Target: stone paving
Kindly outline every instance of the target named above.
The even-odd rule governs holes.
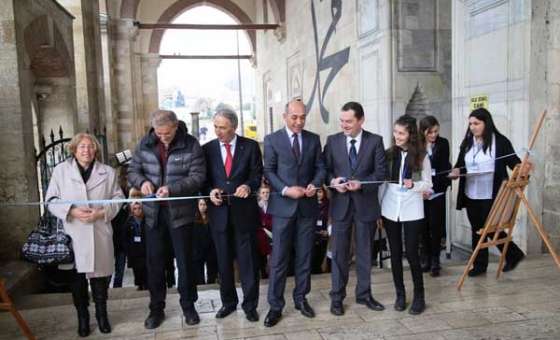
[[[504,274],[500,280],[495,279],[496,263],[491,264],[487,276],[468,278],[461,292],[456,291],[455,285],[463,269],[462,265],[445,266],[440,278],[425,277],[427,309],[421,316],[412,316],[405,312],[393,311],[394,291],[389,270],[373,269],[373,295],[388,308],[382,312],[373,312],[354,302],[355,276],[350,277],[348,296],[345,302],[346,314],[341,317],[332,316],[329,311],[330,302],[328,295],[330,284],[330,275],[315,275],[312,280],[312,291],[307,298],[318,315],[313,319],[307,319],[294,309],[290,299],[294,281],[289,279],[286,291],[286,305],[281,323],[272,328],[264,327],[262,321],[268,309],[266,301],[266,280],[261,283],[261,299],[259,309],[261,320],[257,323],[247,322],[241,309],[221,321],[214,318],[214,312],[220,308],[219,292],[214,285],[200,290],[197,306],[202,322],[196,326],[187,326],[182,318],[178,302],[178,296],[174,290],[168,295],[165,323],[155,331],[144,330],[143,322],[147,314],[148,297],[146,292],[138,292],[127,289],[112,290],[109,305],[109,312],[114,331],[108,335],[100,334],[96,326],[91,305],[92,323],[92,333],[89,338],[110,339],[182,339],[186,338],[209,339],[301,339],[305,340],[326,339],[405,339],[409,340],[472,339],[560,339],[560,272],[548,255],[527,258],[514,272]],[[31,296],[27,302],[22,301],[22,313],[35,333],[42,339],[77,339],[75,313],[68,294],[49,295]],[[14,339],[22,337],[8,313],[0,313],[0,339]],[[407,287],[411,291],[410,273],[406,271]]]

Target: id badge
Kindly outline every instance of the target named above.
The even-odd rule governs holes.
[[[323,225],[322,220],[317,220],[316,225],[317,226],[322,226]]]
[[[134,242],[136,243],[140,243],[141,241],[141,237],[139,236],[134,236]]]

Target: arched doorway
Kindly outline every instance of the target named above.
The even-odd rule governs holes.
[[[174,110],[182,120],[186,122],[190,129],[190,112],[200,112],[200,139],[202,143],[213,138],[213,130],[210,118],[217,108],[224,105],[230,107],[243,116],[245,131],[237,130],[241,134],[248,134],[255,124],[255,71],[248,59],[214,59],[210,58],[192,59],[164,59],[158,68],[159,107]],[[219,30],[166,30],[162,38],[159,51],[159,55],[175,56],[228,55],[232,56],[243,55],[252,55],[252,46],[245,31]],[[228,13],[214,6],[201,5],[189,9],[175,18],[171,23],[210,24],[238,24],[237,20]]]

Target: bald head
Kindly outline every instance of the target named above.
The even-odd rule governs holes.
[[[287,128],[293,132],[299,134],[303,129],[305,125],[306,114],[306,110],[305,106],[301,100],[297,99],[292,100],[286,104],[286,111],[283,115]]]

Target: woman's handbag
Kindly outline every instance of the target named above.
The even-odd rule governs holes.
[[[64,232],[63,226],[63,222],[59,219],[47,213],[41,218],[36,229],[29,234],[25,243],[22,248],[22,257],[27,261],[42,265],[46,265],[69,264],[74,262],[74,256],[72,248],[71,238]]]

